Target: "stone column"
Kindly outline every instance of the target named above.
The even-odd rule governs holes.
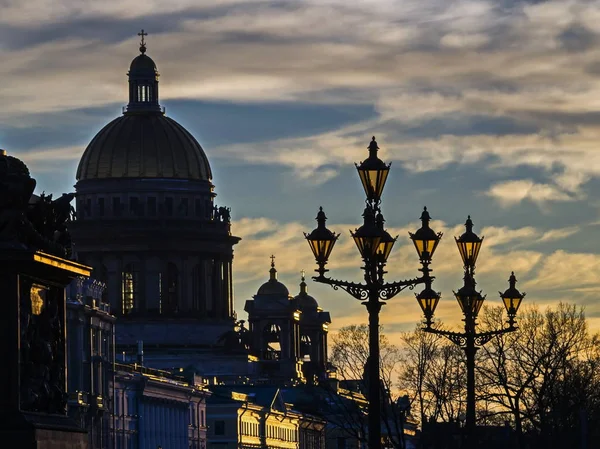
[[[145,288],[146,310],[152,311],[154,313],[158,313],[160,305],[159,302],[160,300],[159,295],[161,287],[159,283],[160,277],[159,275],[161,271],[160,262],[157,257],[153,257],[145,260]]]
[[[138,418],[138,423],[137,427],[138,431],[138,447],[141,449],[145,449],[146,444],[146,438],[148,427],[148,422],[146,414],[147,407],[138,397],[138,408],[137,412]],[[141,394],[140,392],[135,394]]]
[[[169,429],[170,438],[169,439],[170,443],[170,447],[175,449],[177,444],[177,429],[176,422],[174,405],[172,403],[169,407]]]
[[[122,303],[121,279],[122,265],[120,257],[119,259],[114,259],[107,261],[107,289],[108,297],[112,302],[110,303],[112,312],[118,314],[122,313]]]
[[[234,297],[233,283],[232,264],[232,260],[229,260],[228,265],[228,274],[229,290],[230,312],[230,316],[233,316],[235,310]]]
[[[223,264],[221,260],[217,259],[216,258],[213,273],[214,297],[215,315],[219,320],[222,316],[224,305],[223,288],[223,272],[222,268]]]

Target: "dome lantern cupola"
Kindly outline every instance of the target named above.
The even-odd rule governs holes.
[[[155,63],[150,57],[146,55],[146,45],[144,37],[148,35],[143,30],[137,35],[141,36],[140,49],[140,55],[133,59],[128,73],[129,81],[129,102],[125,113],[150,112],[163,112],[159,104],[159,100],[158,79],[159,75]]]

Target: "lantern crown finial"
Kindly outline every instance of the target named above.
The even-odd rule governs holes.
[[[368,147],[369,151],[369,157],[372,158],[377,158],[377,152],[379,148],[374,135]]]
[[[427,228],[429,227],[429,223],[431,219],[431,217],[428,211],[426,206],[425,205],[422,213],[420,219],[422,221],[423,227]]]
[[[465,223],[465,227],[467,232],[472,232],[473,227],[473,223],[469,214],[468,217]]]
[[[515,271],[512,271],[508,281],[509,283],[510,288],[515,288],[517,280],[515,275],[514,272]]]
[[[327,219],[322,206],[320,206],[319,211],[316,218],[317,222],[319,227],[325,227],[325,223]]]

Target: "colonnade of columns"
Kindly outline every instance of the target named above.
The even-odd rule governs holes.
[[[190,316],[224,319],[232,317],[234,312],[233,293],[232,257],[205,257],[201,256],[187,257],[180,256],[166,259],[156,256],[132,259],[125,254],[120,257],[112,257],[107,260],[99,259],[86,262],[95,267],[103,267],[99,270],[106,277],[107,291],[113,312],[118,314],[123,313],[123,278],[125,270],[133,270],[133,311],[137,314],[148,312],[154,315],[170,312],[165,306],[170,299],[169,294],[175,295],[177,311],[186,313]],[[169,273],[170,267],[175,267],[176,275],[174,279]],[[170,291],[173,281],[175,281],[175,292]]]
[[[141,401],[139,415],[139,430],[140,440],[139,449],[155,449],[158,447],[173,449],[189,449],[188,435],[189,415],[189,403],[179,403],[163,400],[155,400],[151,399]]]

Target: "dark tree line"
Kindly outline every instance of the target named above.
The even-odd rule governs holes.
[[[576,305],[562,304],[543,310],[534,306],[524,308],[520,314],[517,331],[497,336],[477,351],[476,366],[477,426],[510,426],[512,433],[511,447],[519,449],[550,449],[559,448],[588,449],[600,447],[600,335],[590,331],[583,310]],[[389,446],[403,449],[405,442],[401,435],[406,414],[404,408],[398,406],[400,398],[407,393],[410,401],[412,416],[422,422],[427,421],[460,423],[466,410],[466,378],[464,354],[460,348],[446,340],[422,331],[420,323],[413,332],[405,333],[397,346],[382,335],[381,366],[383,409],[382,427],[384,435],[390,435]],[[360,390],[366,392],[364,370],[368,354],[368,327],[357,325],[343,328],[333,339],[331,360],[338,369],[338,376],[349,384],[355,380]],[[363,441],[366,435],[366,415],[351,402],[340,408],[339,424],[354,431],[356,440]],[[505,326],[506,317],[502,308],[484,308],[478,320],[482,330],[494,330]]]
[[[478,350],[476,364],[478,425],[510,425],[515,431],[514,445],[518,448],[583,448],[600,447],[600,336],[590,332],[583,310],[573,305],[560,304],[555,308],[543,311],[535,307],[526,308],[519,316],[519,330],[498,336]],[[410,392],[413,404],[423,420],[427,418],[442,422],[459,421],[465,410],[465,389],[464,356],[459,347],[422,331],[418,326],[416,330],[403,336],[403,362],[399,377],[399,386]],[[482,328],[489,330],[500,329],[506,320],[502,308],[485,308],[479,318]]]

